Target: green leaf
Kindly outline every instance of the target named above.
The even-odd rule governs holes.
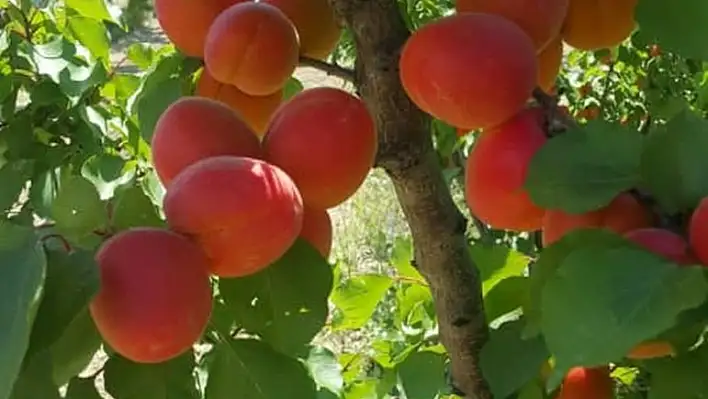
[[[110,50],[111,44],[108,32],[104,23],[92,18],[76,16],[71,16],[67,21],[69,29],[73,36],[83,45],[87,48],[96,59],[106,60],[110,60]]]
[[[65,399],[101,399],[101,397],[97,390],[95,382],[93,378],[82,378],[76,377],[71,379],[67,388]]]
[[[489,323],[493,322],[500,317],[505,315],[523,306],[529,295],[530,287],[530,279],[522,276],[512,276],[503,280],[497,284],[490,290],[486,294],[484,298],[484,307],[486,316]]]
[[[397,237],[395,240],[391,256],[391,263],[396,269],[399,275],[424,282],[425,281],[421,274],[412,266],[413,250],[412,241],[408,238]]]
[[[708,61],[708,44],[704,39],[708,34],[708,3],[702,0],[679,0],[668,2],[661,0],[642,0],[638,2],[635,16],[643,35],[653,39],[666,50],[674,52],[688,58],[698,58]]]
[[[196,383],[193,373],[195,365],[194,353],[190,351],[169,361],[153,364],[147,364],[135,363],[116,355],[108,360],[104,368],[105,390],[116,399],[158,398],[163,399],[173,398],[188,399],[199,399],[200,395],[196,388]]]
[[[148,44],[140,43],[133,43],[128,47],[127,54],[129,60],[136,65],[139,69],[145,70],[149,68],[152,64],[154,57],[154,53],[152,49]]]
[[[508,397],[534,379],[539,373],[544,362],[546,362],[550,355],[544,341],[543,337],[538,336],[528,340],[521,339],[524,326],[523,318],[503,324],[498,329],[490,331],[490,338],[482,349],[480,356],[480,364],[484,376],[489,385],[494,398],[503,399]]]
[[[684,112],[673,119],[664,126],[649,135],[642,155],[641,164],[642,182],[668,211],[680,211],[694,208],[703,197],[708,196],[708,182],[703,171],[708,169],[708,158],[702,148],[708,147],[708,122],[694,114],[689,112]]]
[[[705,377],[705,370],[708,363],[708,346],[704,344],[697,349],[676,358],[665,358],[651,361],[646,365],[652,376],[648,399],[694,399],[708,397],[708,381]]]
[[[316,250],[299,238],[285,255],[272,265],[257,274],[241,278],[220,279],[219,290],[232,313],[236,324],[251,332],[260,334],[263,339],[277,349],[287,354],[305,355],[309,349],[307,345],[325,324],[328,314],[328,298],[332,285],[332,268]]]
[[[34,165],[34,162],[29,160],[19,160],[5,164],[0,169],[0,181],[2,181],[0,188],[0,211],[7,211],[18,201],[19,196],[27,181],[31,178]]]
[[[66,6],[74,10],[79,14],[85,17],[97,20],[102,20],[119,24],[119,22],[114,19],[109,10],[104,0],[66,0]]]
[[[526,268],[530,260],[528,257],[504,245],[494,245],[477,244],[470,246],[469,250],[473,260],[480,273],[480,277],[483,282],[483,295],[485,295],[497,284],[508,277],[522,275]]]
[[[299,93],[304,90],[303,84],[295,76],[291,76],[286,83],[283,92],[283,102],[288,100]]]
[[[0,353],[2,357],[0,364],[0,399],[7,399],[18,375],[26,351],[29,345],[30,334],[39,303],[40,304],[46,269],[46,258],[41,244],[31,228],[25,228],[4,222],[0,224],[0,296],[0,327]]]
[[[381,275],[363,275],[348,279],[334,289],[330,298],[333,304],[342,312],[343,318],[334,325],[333,329],[338,330],[357,329],[362,327],[369,321],[375,310],[378,304],[391,286],[393,281],[390,277]]]
[[[429,351],[421,351],[409,355],[398,367],[398,371],[401,383],[406,394],[406,399],[430,399],[445,391],[447,387],[445,379],[445,356]]]
[[[344,382],[342,374],[342,368],[337,359],[336,354],[326,348],[319,346],[313,346],[310,351],[306,362],[311,374],[318,386],[323,387],[339,396],[344,388]]]
[[[109,198],[113,196],[116,188],[120,185],[129,182],[135,175],[135,167],[129,167],[132,166],[119,156],[102,153],[89,157],[82,166],[81,174],[96,186],[101,198]]]
[[[428,287],[416,284],[403,284],[396,292],[396,297],[397,301],[396,308],[397,323],[402,324],[413,325],[419,322],[431,321],[434,316],[432,293]]]
[[[115,203],[113,208],[112,227],[117,231],[128,229],[134,227],[164,227],[165,223],[159,216],[156,208],[150,199],[139,185],[133,185],[116,194]]]
[[[563,210],[569,213],[581,213],[601,208],[608,203],[621,192],[636,186],[639,180],[639,171],[642,146],[642,136],[636,132],[604,121],[594,121],[584,126],[575,128],[551,139],[536,153],[530,164],[525,185],[533,202],[545,208]]]
[[[23,369],[15,383],[13,389],[10,399],[61,399],[58,389],[52,378],[52,363],[51,358],[46,351],[40,355],[34,357],[23,365]]]
[[[50,349],[54,363],[53,372],[53,377],[57,386],[61,386],[67,383],[72,377],[76,376],[88,366],[92,360],[95,354],[100,348],[102,343],[102,339],[95,325],[88,308],[85,308],[64,330],[62,335],[53,343]]]
[[[268,399],[296,398],[301,399],[316,399],[316,387],[303,364],[296,360],[276,351],[264,342],[248,339],[238,339],[219,343],[209,355],[209,372],[206,388],[206,397],[212,399],[232,399],[236,393],[241,398]]]
[[[94,230],[99,229],[105,225],[107,221],[107,217],[105,208],[94,185],[91,182],[80,176],[72,175],[67,178],[62,180],[58,194],[52,206],[52,216],[56,223],[57,229],[73,237],[80,237],[92,234]]]

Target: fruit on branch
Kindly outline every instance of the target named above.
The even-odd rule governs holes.
[[[167,37],[180,51],[189,56],[202,58],[204,54],[204,43],[210,26],[221,12],[234,4],[241,3],[247,0],[202,0],[198,1],[188,0],[154,0],[153,4],[157,21]]]
[[[301,55],[320,60],[325,60],[334,49],[339,41],[342,30],[337,21],[333,10],[327,0],[262,0],[263,2],[277,7],[286,14],[295,26],[299,36]]]
[[[630,36],[635,27],[634,11],[639,0],[570,0],[570,7],[562,31],[563,40],[569,45],[577,49],[588,51],[614,47],[619,44]]]
[[[536,85],[538,70],[535,47],[529,36],[513,22],[497,15],[477,13],[463,13],[448,16],[427,24],[415,31],[404,45],[400,59],[400,78],[404,89],[412,101],[423,111],[451,125],[470,130],[495,126],[509,119],[522,110]]]
[[[215,79],[223,83],[232,84],[249,95],[262,96],[272,94],[282,89],[299,64],[299,45],[297,33],[293,24],[287,16],[276,7],[263,3],[247,2],[231,6],[220,14],[209,29],[205,42],[204,59],[206,67]]]
[[[548,210],[543,218],[542,241],[544,246],[548,246],[559,240],[565,235],[577,229],[584,228],[604,228],[619,234],[623,234],[629,231],[643,228],[652,227],[653,217],[650,211],[629,193],[621,193],[606,206],[601,209],[579,214],[571,214],[561,210]]]
[[[690,217],[688,230],[689,242],[692,249],[699,261],[704,265],[708,265],[708,197],[704,197],[699,203]]]
[[[282,102],[283,94],[283,90],[276,91],[272,94],[264,96],[251,96],[241,91],[237,87],[219,82],[204,68],[201,73],[196,86],[195,95],[220,101],[239,113],[241,117],[253,130],[257,135],[262,136],[265,132],[269,120],[277,108]]]
[[[534,204],[523,187],[531,159],[547,140],[543,129],[544,111],[540,108],[530,108],[522,111],[510,120],[495,128],[484,131],[478,137],[466,161],[465,184],[465,198],[472,214],[483,222],[495,228],[518,231],[532,231],[540,228],[545,210]]]
[[[610,375],[609,367],[604,366],[595,368],[579,367],[571,368],[564,378],[558,396],[554,399],[609,399],[614,398],[614,383]]]
[[[626,356],[628,359],[637,360],[644,360],[670,356],[675,356],[676,352],[672,344],[666,341],[658,340],[652,340],[640,344],[634,347]]]
[[[320,87],[302,91],[281,106],[273,116],[263,142],[266,160],[281,168],[296,182],[305,203],[315,208],[326,209],[336,206],[351,197],[363,183],[369,171],[373,166],[377,149],[377,136],[373,118],[362,100],[342,90],[328,87]]]
[[[456,9],[458,13],[468,12],[494,14],[508,19],[515,23],[531,37],[537,50],[541,51],[559,34],[567,13],[569,5],[569,0],[456,0]]]
[[[279,168],[263,161],[250,158],[229,156],[219,156],[203,160],[189,166],[179,174],[168,188],[164,200],[164,210],[168,224],[173,230],[192,237],[205,251],[210,261],[210,272],[220,277],[239,277],[249,275],[264,269],[284,254],[292,245],[301,232],[303,213],[302,199],[295,185],[288,175]]]
[[[188,96],[180,98],[169,106],[161,115],[156,124],[151,143],[153,164],[160,179],[165,186],[169,185],[176,175],[189,165],[206,158],[219,155],[233,155],[260,158],[263,153],[257,136],[236,112],[223,103],[203,97]]]
[[[538,73],[537,84],[541,89],[547,93],[550,93],[556,82],[562,66],[563,52],[563,43],[559,35],[546,46],[544,50],[539,53],[537,57],[538,63]]]
[[[100,289],[89,305],[90,312],[98,330],[103,338],[115,351],[134,362],[147,363],[159,363],[175,357],[187,351],[199,338],[207,325],[212,309],[212,293],[209,279],[207,258],[201,249],[186,237],[168,230],[153,228],[133,228],[119,233],[104,242],[95,256],[100,272]]]
[[[691,252],[688,242],[681,236],[669,230],[658,228],[643,228],[632,230],[624,234],[624,237],[653,253],[680,265],[689,265],[696,264],[697,260]]]
[[[300,237],[310,243],[324,258],[328,258],[330,254],[332,246],[333,232],[332,220],[327,210],[310,207],[305,204],[304,209],[301,234],[300,232]]]

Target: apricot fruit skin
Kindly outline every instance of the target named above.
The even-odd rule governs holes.
[[[689,265],[696,264],[697,261],[691,252],[688,242],[681,236],[669,230],[658,228],[643,228],[630,231],[624,234],[624,237],[651,252],[680,265]]]
[[[535,47],[529,36],[513,22],[497,15],[477,13],[464,13],[444,17],[421,27],[409,38],[403,48],[399,63],[399,73],[404,90],[415,105],[425,112],[453,126],[470,130],[498,125],[509,119],[522,110],[536,85],[538,74],[538,66]]]
[[[134,362],[145,363],[159,363],[176,357],[190,349],[203,333],[212,312],[212,294],[208,271],[208,261],[202,250],[187,238],[169,230],[154,228],[133,228],[116,234],[103,243],[96,255],[96,261],[100,270],[101,285],[99,291],[89,304],[89,309],[96,326],[104,340],[118,353]]]
[[[551,92],[556,82],[562,66],[563,52],[563,43],[560,37],[557,37],[548,44],[544,50],[539,53],[537,57],[538,61],[538,73],[537,84],[541,89],[547,93]]]
[[[563,41],[576,49],[590,51],[613,47],[621,43],[631,35],[635,27],[634,11],[639,0],[571,0],[562,31]]]
[[[493,129],[484,131],[479,135],[466,161],[465,186],[465,197],[471,213],[481,221],[495,228],[516,231],[532,231],[540,228],[545,210],[534,204],[523,187],[531,159],[547,140],[542,127],[543,119],[543,111],[537,107],[524,110],[507,122]]]
[[[262,143],[266,160],[280,167],[294,180],[302,195],[304,202],[313,207],[321,209],[328,209],[340,204],[352,196],[362,184],[373,166],[378,145],[375,124],[366,104],[360,99],[342,90],[328,87],[319,87],[300,92],[279,108],[274,115]]]
[[[217,81],[235,86],[244,93],[256,96],[264,96],[282,90],[299,63],[299,42],[295,27],[288,17],[278,8],[266,3],[247,2],[236,4],[223,11],[216,19],[209,29],[205,42],[204,59],[206,68]]]
[[[584,228],[604,228],[619,234],[623,234],[631,230],[651,227],[653,219],[649,210],[628,193],[621,193],[606,206],[600,209],[580,214],[570,214],[560,210],[548,210],[543,218],[542,237],[543,246],[548,246],[559,240],[565,235],[577,229]]]
[[[328,211],[310,207],[305,205],[304,210],[302,228],[300,237],[312,245],[324,258],[328,258],[331,252],[333,236],[333,230],[332,221]]]
[[[467,12],[495,14],[505,18],[515,23],[532,39],[537,50],[543,50],[555,36],[559,34],[569,8],[569,0],[456,0],[456,9],[459,14]]]
[[[637,360],[644,360],[670,356],[675,356],[676,352],[672,345],[668,341],[654,340],[641,343],[634,347],[626,356],[628,359]]]
[[[703,265],[708,265],[708,197],[701,200],[690,217],[688,230],[689,242],[694,254]]]
[[[575,367],[570,369],[563,381],[558,395],[555,399],[610,399],[614,398],[614,383],[610,375],[610,371],[608,367],[589,368],[583,367]]]
[[[327,0],[261,0],[265,3],[275,6],[284,12],[294,24],[299,36],[301,55],[320,60],[325,60],[336,47],[340,39],[342,30],[337,21],[333,10]]]
[[[292,246],[302,230],[303,208],[302,199],[295,185],[288,175],[279,168],[261,160],[231,156],[219,156],[206,159],[193,164],[180,173],[167,190],[163,206],[168,224],[173,230],[192,237],[205,251],[210,261],[210,272],[219,277],[241,277],[256,273],[266,268],[279,258]]]
[[[219,82],[210,75],[206,69],[203,69],[196,86],[195,95],[197,96],[209,98],[222,102],[238,113],[246,123],[250,126],[254,133],[260,137],[264,134],[271,116],[282,102],[283,96],[283,90],[276,91],[272,94],[264,96],[251,96],[241,91],[237,87]]]
[[[258,137],[237,113],[226,105],[218,101],[202,97],[190,96],[180,98],[169,106],[160,116],[151,139],[152,161],[159,178],[166,188],[183,169],[197,161],[213,156],[230,155],[261,158],[262,151]]]

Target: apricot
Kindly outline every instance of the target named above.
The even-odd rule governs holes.
[[[644,360],[657,358],[671,356],[675,356],[676,352],[672,345],[669,342],[658,340],[648,341],[635,346],[626,356],[628,359],[639,360]]]
[[[555,37],[546,47],[543,51],[539,53],[537,57],[538,63],[538,73],[537,84],[544,92],[551,93],[561,69],[563,53],[563,43],[560,37]]]
[[[266,160],[280,167],[294,180],[302,195],[304,202],[313,207],[321,209],[331,208],[345,201],[355,193],[364,181],[373,165],[377,149],[377,135],[373,119],[364,102],[360,99],[340,89],[328,87],[320,87],[302,91],[281,106],[273,116],[267,132],[262,141]]]
[[[532,231],[540,228],[545,210],[534,204],[523,187],[529,165],[533,156],[547,141],[543,127],[543,111],[539,108],[530,108],[524,110],[505,123],[495,128],[482,132],[478,137],[466,161],[465,188],[465,198],[472,214],[483,222],[497,229],[521,231]]]
[[[699,203],[691,215],[688,230],[689,242],[693,252],[701,263],[708,266],[708,197],[704,197]]]
[[[558,395],[555,399],[610,399],[614,398],[614,383],[610,375],[609,367],[604,366],[595,368],[581,367],[575,367],[570,369],[563,381]]]
[[[277,108],[282,102],[283,94],[283,90],[276,91],[272,94],[264,96],[251,96],[241,91],[237,87],[219,82],[204,68],[197,82],[195,95],[220,101],[239,113],[243,119],[257,135],[262,136],[265,132],[270,118]]]
[[[300,237],[310,243],[324,258],[328,258],[331,251],[333,235],[333,230],[331,218],[327,210],[313,208],[305,205],[304,210],[302,226]]]
[[[167,37],[181,52],[188,56],[202,58],[204,54],[204,44],[209,28],[219,14],[230,6],[247,0],[154,0],[153,4],[157,21]]]
[[[632,230],[624,234],[624,237],[653,253],[680,265],[691,265],[697,263],[697,261],[691,252],[688,242],[681,236],[669,230],[658,228],[643,228]]]
[[[572,214],[559,210],[548,210],[543,218],[542,241],[544,246],[548,246],[559,240],[565,235],[577,229],[584,228],[603,228],[621,235],[632,230],[651,227],[653,219],[650,211],[629,193],[621,193],[606,206],[600,209],[580,214]]]
[[[261,0],[264,2],[277,7],[286,14],[293,23],[299,35],[301,55],[320,60],[325,60],[338,44],[342,30],[338,23],[333,10],[327,0]]]
[[[563,41],[576,49],[590,51],[613,47],[618,45],[630,36],[635,27],[634,13],[638,0],[570,0],[568,11],[562,30]]]
[[[106,343],[123,356],[138,363],[159,363],[178,356],[190,349],[203,333],[212,312],[212,294],[208,271],[208,261],[202,250],[188,238],[168,230],[153,228],[133,228],[114,235],[102,244],[95,258],[100,270],[100,289],[88,306],[96,326]]]
[[[151,141],[152,161],[159,178],[165,186],[169,185],[178,173],[191,164],[202,159],[219,155],[234,155],[261,158],[262,151],[258,137],[237,113],[221,102],[201,97],[190,96],[180,98],[168,107],[161,115],[155,127]]]
[[[263,270],[284,254],[295,241],[301,232],[303,215],[302,199],[294,183],[287,174],[279,168],[261,160],[232,156],[217,156],[194,163],[179,174],[168,188],[164,200],[164,210],[168,224],[173,230],[192,237],[205,251],[210,261],[210,272],[219,277],[240,277],[250,275]]]
[[[542,50],[559,34],[567,13],[569,5],[569,0],[456,0],[456,9],[458,13],[468,12],[494,14],[505,18],[515,23],[532,39],[537,50]]]
[[[225,10],[218,16],[209,29],[205,42],[204,59],[206,68],[217,81],[235,86],[246,94],[257,96],[269,95],[283,89],[287,81],[293,73],[299,62],[299,41],[294,25],[286,15],[275,6],[259,2],[247,2],[234,5]]]
[[[503,123],[522,110],[536,85],[538,70],[535,47],[529,36],[514,23],[498,15],[477,13],[463,13],[447,16],[427,24],[415,31],[403,47],[399,63],[400,78],[405,91],[415,105],[425,112],[451,125],[469,130],[494,126]]]

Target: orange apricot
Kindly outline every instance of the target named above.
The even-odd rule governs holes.
[[[159,363],[176,357],[190,349],[203,333],[212,312],[212,293],[209,278],[207,258],[201,249],[186,237],[165,229],[151,228],[134,228],[117,233],[103,243],[96,255],[96,261],[100,270],[100,289],[88,306],[96,326],[106,343],[123,356],[138,363]]]
[[[258,137],[236,112],[223,103],[203,97],[188,96],[178,99],[163,112],[157,122],[151,142],[153,164],[162,183],[166,186],[186,167],[195,162],[208,157],[220,155],[234,155],[261,158],[262,151]]]
[[[297,33],[293,24],[287,16],[276,7],[264,3],[247,2],[233,5],[221,13],[212,24],[206,37],[204,55],[205,66],[216,80],[235,86],[247,94],[261,96],[272,94],[282,89],[299,64],[299,45]]]
[[[248,0],[202,0],[198,1],[188,0],[154,0],[153,4],[157,21],[167,37],[180,51],[189,56],[202,58],[204,54],[204,44],[209,28],[219,14],[230,6]]]
[[[568,12],[562,31],[563,40],[569,45],[577,49],[590,51],[613,47],[619,44],[630,36],[635,27],[634,11],[639,0],[570,0]]]
[[[373,165],[377,149],[377,135],[373,119],[365,103],[360,99],[340,89],[328,87],[319,87],[300,92],[279,108],[272,118],[267,132],[262,141],[266,160],[282,168],[294,180],[302,195],[304,202],[313,207],[323,209],[331,208],[345,201],[353,195],[363,183]]]
[[[629,231],[642,228],[651,227],[653,220],[650,211],[629,193],[621,193],[606,206],[600,209],[579,214],[572,214],[559,210],[548,210],[543,218],[542,241],[544,246],[550,245],[557,241],[567,234],[577,229],[584,228],[604,228],[619,234],[623,234]]]
[[[689,222],[688,233],[690,246],[700,262],[705,265],[708,265],[708,197],[704,197],[699,203],[691,215]]]
[[[333,230],[331,218],[327,210],[313,208],[305,205],[304,210],[302,226],[300,237],[310,243],[324,258],[328,258],[331,251],[333,235]]]
[[[624,237],[651,252],[663,257],[680,265],[691,265],[697,263],[697,261],[691,252],[688,242],[681,236],[669,230],[658,228],[642,228],[640,229],[632,230],[624,234]]]
[[[675,356],[676,352],[672,344],[666,341],[658,340],[654,340],[641,343],[634,347],[630,351],[626,356],[628,359],[639,360],[644,360],[657,358],[671,356]]]
[[[614,383],[611,377],[609,367],[603,367],[592,368],[584,367],[575,367],[570,369],[563,380],[559,393],[555,399],[609,399],[614,398]]]
[[[164,210],[168,224],[173,230],[192,237],[204,250],[210,260],[210,271],[218,277],[242,277],[263,270],[284,254],[295,241],[301,232],[303,215],[303,203],[297,188],[288,175],[279,168],[264,161],[245,157],[217,156],[194,163],[179,174],[168,188],[164,200]]]
[[[544,91],[548,93],[553,89],[562,66],[563,48],[563,43],[559,36],[557,37],[548,44],[544,50],[539,53],[537,57],[538,61],[538,72],[537,85]]]
[[[505,18],[517,24],[532,39],[537,50],[542,50],[559,34],[567,13],[569,5],[569,0],[456,0],[456,9],[459,14],[468,12],[494,14]]]
[[[327,0],[261,0],[264,2],[277,7],[285,13],[293,23],[297,30],[300,42],[300,53],[304,56],[321,60],[325,60],[338,44],[342,30],[338,23],[333,10]]]
[[[534,204],[523,187],[530,162],[535,153],[543,146],[547,139],[543,130],[543,111],[539,108],[530,108],[524,110],[510,120],[495,128],[482,132],[478,137],[466,161],[465,186],[465,198],[472,214],[483,222],[495,228],[518,231],[531,231],[539,229],[545,210]]]
[[[270,118],[277,108],[282,102],[283,94],[282,90],[277,91],[272,94],[263,96],[252,96],[245,93],[234,86],[222,83],[213,78],[206,69],[203,69],[196,86],[195,95],[220,101],[239,113],[244,121],[250,126],[257,135],[262,136],[265,132]]]
[[[399,75],[404,89],[412,101],[423,111],[451,125],[470,130],[495,126],[509,119],[522,110],[536,85],[538,74],[538,66],[535,47],[529,36],[514,23],[498,15],[478,13],[462,13],[441,18],[425,25],[414,32],[404,45],[400,59]]]

